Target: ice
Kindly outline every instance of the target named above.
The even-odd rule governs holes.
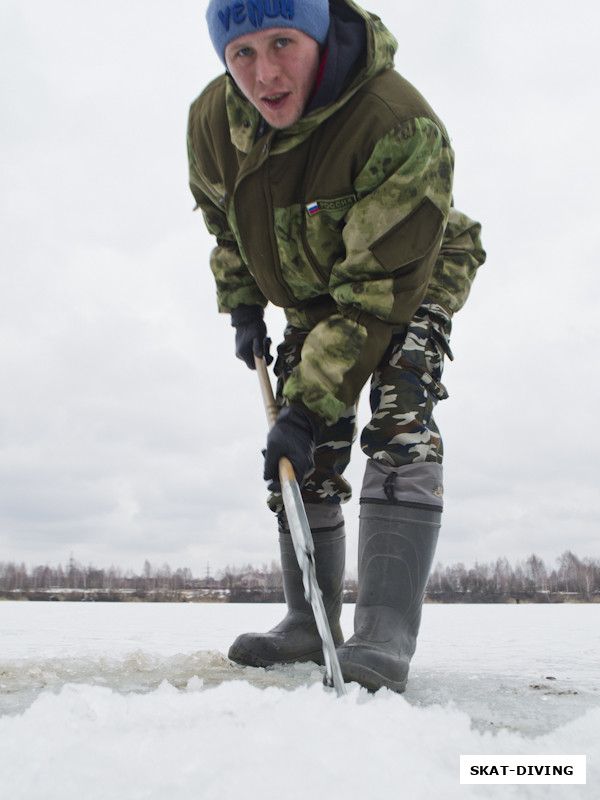
[[[342,699],[322,686],[323,668],[308,663],[265,670],[239,667],[226,659],[227,647],[241,630],[265,630],[279,620],[284,610],[279,605],[173,604],[1,603],[0,614],[0,798],[68,800],[72,798],[306,798],[486,798],[568,798],[597,784],[600,777],[598,662],[600,606],[594,605],[534,606],[426,606],[420,642],[405,696],[385,691],[372,695],[354,685]],[[499,790],[483,786],[460,786],[458,776],[459,754],[587,754],[588,787],[506,786]],[[343,628],[351,631],[353,606],[344,606]]]

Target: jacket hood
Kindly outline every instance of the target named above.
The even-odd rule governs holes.
[[[325,71],[324,82],[311,103],[307,112],[298,122],[288,128],[276,131],[267,127],[271,140],[270,151],[274,154],[285,152],[295,147],[311,135],[314,130],[349,101],[362,86],[377,75],[394,67],[394,57],[398,44],[396,39],[377,16],[363,9],[350,0],[330,0],[331,23],[328,44],[328,63]],[[243,153],[249,153],[259,136],[259,130],[266,124],[257,110],[244,96],[228,74],[226,93],[227,108],[232,144]]]

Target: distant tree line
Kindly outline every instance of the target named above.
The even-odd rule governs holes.
[[[241,567],[227,567],[212,578],[207,570],[205,577],[195,577],[189,568],[171,569],[167,564],[156,568],[146,561],[140,574],[116,568],[99,569],[92,566],[84,567],[72,558],[66,567],[37,566],[30,570],[23,564],[0,562],[0,599],[121,601],[125,600],[187,602],[209,601],[234,602],[282,602],[284,598],[280,565],[275,561],[258,569],[249,564]],[[446,567],[438,563],[431,575],[427,589],[427,599],[431,602],[451,603],[462,602],[478,603],[600,601],[600,559],[581,558],[567,550],[557,559],[555,568],[549,569],[536,554],[513,565],[505,558],[467,568],[461,563]],[[356,600],[357,585],[356,578],[346,579],[345,600],[350,603]]]
[[[427,590],[429,600],[441,602],[479,602],[494,603],[527,601],[532,602],[563,602],[570,599],[582,602],[600,601],[600,559],[579,558],[570,551],[565,551],[557,560],[556,568],[549,570],[541,559],[534,554],[513,566],[504,557],[492,563],[482,564],[477,563],[469,569],[460,563],[450,567],[436,566],[430,577]]]
[[[181,602],[188,601],[219,601],[240,602],[245,601],[282,602],[284,598],[280,566],[274,562],[259,569],[249,565],[241,567],[228,567],[211,577],[208,570],[203,577],[196,577],[189,568],[172,569],[167,563],[155,568],[147,559],[140,573],[112,566],[106,569],[89,566],[85,567],[71,558],[67,566],[37,566],[30,570],[24,563],[0,562],[0,599],[137,601]]]

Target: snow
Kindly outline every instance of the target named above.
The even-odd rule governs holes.
[[[225,658],[230,642],[243,630],[265,630],[281,619],[283,608],[277,605],[0,602],[0,796],[14,800],[87,798],[266,798],[451,798],[563,798],[596,796],[600,773],[600,710],[599,673],[600,605],[426,606],[419,646],[405,696],[382,691],[373,696],[353,685],[342,699],[322,686],[323,669],[311,663],[265,670],[234,666]],[[501,787],[459,785],[460,754],[586,754],[588,787],[506,785]],[[344,606],[343,628],[351,632],[353,606]]]

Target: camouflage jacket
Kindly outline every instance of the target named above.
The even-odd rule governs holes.
[[[266,129],[256,109],[242,95],[228,74],[210,83],[190,108],[188,140],[191,191],[217,244],[210,257],[220,311],[227,312],[240,305],[273,303],[284,308],[289,324],[310,331],[302,351],[302,359],[284,388],[287,401],[301,403],[329,423],[354,401],[386,349],[394,329],[409,322],[422,301],[437,303],[452,314],[464,304],[476,269],[484,257],[479,240],[479,225],[452,209],[453,152],[445,128],[422,96],[392,68],[397,42],[378,18],[347,0],[331,0],[332,14],[338,5],[359,18],[366,31],[366,62],[336,100],[306,113],[296,124],[283,130]]]

